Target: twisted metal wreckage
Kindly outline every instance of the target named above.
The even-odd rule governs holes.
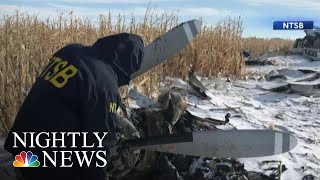
[[[270,164],[270,170],[274,172],[269,176],[256,172],[249,172],[245,170],[244,165],[233,158],[213,158],[206,157],[204,158],[179,154],[163,153],[153,151],[132,149],[128,148],[119,152],[119,155],[112,158],[112,167],[109,168],[111,179],[176,179],[262,179],[260,180],[278,179],[282,172],[286,170],[286,166],[279,162],[271,161],[262,163]],[[128,96],[139,101],[140,108],[129,110],[130,114],[129,118],[122,117],[119,126],[121,136],[126,139],[136,138],[157,137],[161,136],[168,137],[168,134],[183,134],[193,132],[217,130],[216,125],[220,125],[227,124],[231,115],[226,113],[225,121],[207,118],[201,118],[193,115],[187,111],[188,104],[182,96],[178,93],[170,90],[165,92],[159,96],[158,102],[153,101],[133,90],[131,90]],[[203,98],[203,92],[201,92],[198,82],[192,79],[189,84],[200,89],[194,89],[199,96]],[[165,145],[167,152],[174,150],[175,145]],[[225,151],[230,151],[230,149],[225,149]]]
[[[304,30],[306,34],[307,35],[303,38],[300,38],[296,39],[293,45],[291,52],[295,53],[302,54],[310,59],[319,61],[320,59],[320,27],[316,26],[315,25],[314,29],[308,30]]]

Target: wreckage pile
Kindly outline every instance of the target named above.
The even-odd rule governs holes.
[[[304,38],[296,39],[296,40],[293,46],[295,48],[302,48],[304,47],[309,48],[313,48],[320,49],[320,33],[316,31],[315,30],[312,34],[308,34],[306,31],[306,36]]]
[[[314,27],[314,29],[308,30],[304,30],[306,34],[307,35],[303,38],[300,38],[296,39],[291,50],[292,53],[298,54],[302,54],[307,57],[311,59],[319,61],[320,59],[320,28],[318,27]]]
[[[271,171],[268,176],[262,173],[246,171],[243,163],[231,158],[204,158],[166,153],[153,152],[152,151],[123,149],[118,156],[113,158],[112,166],[109,170],[111,178],[118,179],[145,179],[166,180],[170,179],[174,180],[183,179],[188,180],[194,179],[205,180],[209,179],[218,180],[226,179],[243,180],[249,179],[258,180],[267,180],[280,179],[281,172],[285,172],[286,168],[281,162],[267,161],[261,163],[270,164],[264,171]],[[151,100],[147,97],[142,95],[135,90],[131,89],[129,93],[129,104],[130,108],[127,109],[127,119],[123,117],[119,127],[122,131],[122,137],[126,139],[134,138],[155,136],[162,136],[170,134],[180,134],[197,131],[204,131],[218,129],[218,126],[227,126],[230,128],[236,128],[228,124],[231,114],[226,112],[224,120],[208,118],[202,118],[195,115],[187,110],[188,102],[178,92],[173,89],[166,89],[159,97],[157,102]],[[206,89],[193,73],[189,72],[189,84],[195,94],[200,98],[205,99],[210,98],[205,94]]]
[[[144,176],[139,176],[135,167],[124,177],[143,179],[255,179],[280,179],[281,174],[288,179],[314,179],[313,172],[318,172],[317,166],[313,166],[311,162],[317,162],[306,148],[314,148],[308,143],[317,142],[317,138],[308,140],[301,131],[305,128],[298,116],[296,121],[290,117],[296,113],[302,114],[306,108],[310,115],[302,121],[309,122],[316,112],[311,107],[317,107],[316,98],[314,104],[312,99],[308,100],[299,95],[290,95],[290,93],[316,96],[317,92],[300,92],[293,90],[291,85],[285,83],[286,89],[279,93],[271,89],[263,89],[264,85],[272,83],[279,85],[278,81],[299,81],[303,79],[308,82],[316,79],[305,79],[302,75],[317,78],[319,64],[297,56],[285,58],[267,58],[266,61],[273,61],[272,65],[247,67],[251,70],[264,69],[266,74],[253,80],[240,81],[231,81],[227,79],[208,79],[204,78],[200,81],[191,71],[188,77],[188,84],[177,78],[166,78],[170,83],[162,88],[162,94],[157,102],[153,101],[134,90],[130,90],[129,97],[130,120],[143,136],[172,133],[180,133],[192,131],[205,131],[215,129],[220,129],[224,130],[249,128],[258,129],[266,129],[270,128],[287,132],[294,132],[303,142],[295,152],[275,157],[267,157],[254,160],[215,158],[203,158],[162,153],[157,154],[159,158],[154,158],[154,163],[147,172],[140,171]],[[146,157],[150,157],[149,151],[145,157],[146,151],[140,151],[140,157],[136,162],[149,162]],[[289,105],[299,100],[306,101],[294,108]],[[188,100],[184,103],[178,103],[183,101],[179,93]],[[291,125],[286,125],[287,119],[289,124],[298,125],[293,129]],[[181,110],[175,114],[174,107]],[[186,102],[189,107],[183,111]],[[314,120],[314,126],[317,126],[318,121]],[[310,151],[311,154],[317,154],[317,151]],[[315,90],[319,86],[312,86]],[[147,125],[140,122],[148,122]],[[253,169],[253,163],[257,163]],[[297,113],[295,108],[300,109]],[[288,111],[282,114],[281,111]],[[311,108],[309,112],[307,106]],[[289,108],[291,111],[285,110]]]
[[[285,69],[282,69],[278,70],[274,70],[269,73],[266,77],[266,80],[270,83],[267,83],[261,86],[262,89],[274,91],[276,92],[293,93],[299,94],[307,96],[319,96],[320,94],[320,72],[309,70],[299,70]]]
[[[206,86],[204,86],[192,72],[189,75],[189,83],[187,87],[182,87],[183,91],[179,91],[175,85],[170,88],[166,85],[163,92],[159,97],[157,102],[151,100],[147,97],[142,95],[137,91],[131,89],[128,95],[129,105],[121,120],[118,125],[118,132],[120,137],[127,139],[143,138],[149,136],[173,134],[179,134],[192,131],[205,131],[215,129],[236,129],[234,125],[235,121],[231,124],[229,118],[237,119],[240,115],[230,112],[237,111],[241,112],[241,109],[237,109],[228,105],[223,110],[225,119],[202,118],[191,109],[201,107],[201,104],[192,104],[192,100],[183,98],[184,95],[189,98],[196,97],[205,101],[212,102],[211,95],[208,96]],[[174,180],[178,179],[191,180],[214,179],[212,180],[232,179],[236,180],[240,179],[265,180],[271,180],[280,179],[280,175],[284,172],[286,172],[288,167],[280,161],[269,160],[259,162],[262,164],[261,171],[246,170],[246,166],[237,159],[227,158],[204,158],[140,150],[132,150],[129,148],[120,149],[118,155],[112,158],[112,163],[108,170],[110,174],[110,179],[119,179],[123,180],[130,179],[137,179]],[[218,81],[216,79],[214,85],[216,89],[225,88],[227,84],[230,84],[229,80],[225,81],[222,80]],[[11,165],[12,160],[7,160],[7,164],[6,168],[1,168],[5,174],[9,174],[13,176],[13,169]],[[222,109],[214,108],[212,109],[207,109],[207,111],[218,111]],[[194,96],[187,96],[184,93],[192,94]],[[307,176],[306,178],[312,179],[313,176]],[[213,82],[209,85],[213,86]],[[246,116],[244,112],[242,116]]]
[[[320,61],[309,61],[301,60],[297,63],[287,62],[284,60],[276,60],[271,57],[269,58],[264,58],[252,61],[245,62],[249,66],[265,68],[266,72],[263,72],[267,74],[260,76],[265,81],[261,81],[260,88],[266,90],[277,92],[286,93],[292,93],[301,95],[306,96],[312,96],[316,97],[320,95]],[[296,58],[300,58],[297,55]]]

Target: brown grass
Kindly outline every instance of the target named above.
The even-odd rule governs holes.
[[[31,16],[17,12],[16,16],[7,16],[0,20],[0,128],[0,132],[7,132],[14,120],[15,115],[35,79],[43,69],[54,52],[68,43],[82,43],[86,45],[90,45],[100,37],[116,33],[127,32],[138,34],[142,36],[146,45],[179,23],[179,18],[174,14],[157,14],[148,10],[142,22],[137,22],[134,17],[129,18],[119,15],[114,23],[111,14],[100,16],[99,26],[95,26],[89,19],[80,19],[73,17],[72,13],[66,16],[60,15],[56,20],[48,19],[44,21],[40,21],[36,16]],[[193,42],[180,52],[170,59],[164,64],[136,79],[134,83],[142,87],[147,95],[158,90],[159,84],[165,76],[175,76],[185,78],[188,70],[192,67],[197,71],[199,75],[212,77],[218,75],[236,76],[242,73],[243,61],[241,54],[243,47],[241,36],[242,32],[242,22],[240,18],[228,18],[220,22],[213,27],[203,27],[201,32]],[[245,40],[245,44],[250,50],[251,42]],[[257,51],[262,52],[269,48],[263,46],[263,47]],[[260,41],[252,40],[257,44],[261,45]],[[121,89],[125,92],[126,88]]]
[[[251,59],[255,59],[265,53],[269,52],[273,52],[277,54],[288,54],[290,49],[295,41],[289,39],[285,39],[273,38],[267,39],[252,37],[250,38],[243,38],[243,44],[245,49],[251,51]]]

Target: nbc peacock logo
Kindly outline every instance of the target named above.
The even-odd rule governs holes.
[[[24,151],[23,151],[19,154],[21,155],[16,155],[15,157],[15,161],[13,162],[13,166],[16,167],[38,167],[40,166],[40,162],[38,160],[38,156],[33,154],[31,151],[28,151],[27,153]]]

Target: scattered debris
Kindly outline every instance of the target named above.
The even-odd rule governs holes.
[[[259,66],[264,65],[276,65],[277,63],[277,61],[270,59],[266,58],[268,59],[257,58],[259,59],[250,60],[246,60],[245,63],[247,66],[256,66],[261,65]]]
[[[274,161],[264,161],[261,163],[269,165],[268,166],[264,171],[268,172],[269,176],[270,177],[276,180],[280,180],[281,178],[281,174],[288,169],[286,167],[281,161],[276,161],[272,160]]]
[[[189,84],[201,98],[206,99],[208,98],[208,96],[205,92],[207,89],[200,81],[196,76],[193,71],[189,71],[188,78],[188,80]]]
[[[312,175],[308,175],[304,176],[302,180],[315,180],[314,176]]]
[[[281,69],[279,70],[273,70],[268,73],[265,77],[266,81],[268,82],[261,83],[260,87],[265,90],[269,90],[277,92],[293,93],[302,95],[307,96],[311,96],[320,95],[320,73],[314,71],[310,71],[307,73],[304,72],[299,70],[287,69]]]
[[[204,122],[208,123],[212,125],[224,125],[228,123],[229,122],[229,118],[231,117],[230,113],[227,113],[225,116],[225,120],[223,121],[224,120],[220,120],[209,118],[203,118],[192,115],[193,114],[188,111],[186,111],[184,118],[185,116],[185,118],[190,120],[191,119],[197,121]]]
[[[249,51],[245,50],[243,50],[242,53],[244,58],[249,58],[251,54]]]

